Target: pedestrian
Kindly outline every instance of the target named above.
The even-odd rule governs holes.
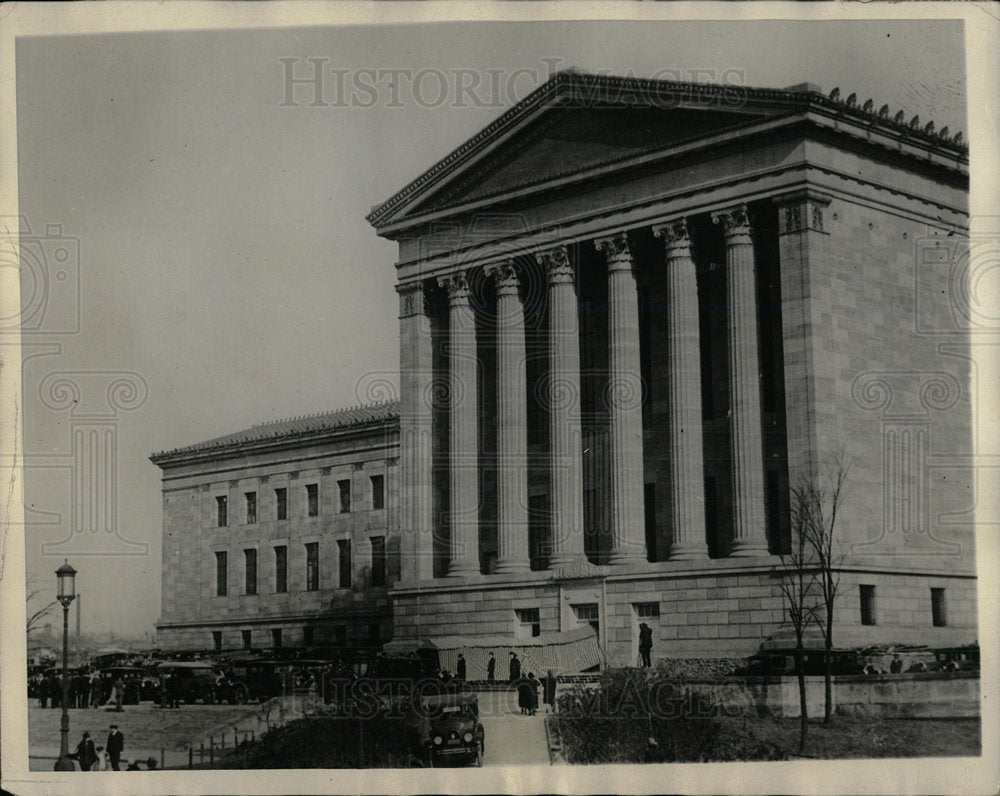
[[[112,688],[114,689],[114,693],[116,705],[115,711],[120,712],[124,711],[122,706],[125,688],[125,684],[120,675],[119,675],[112,684]]]
[[[489,653],[489,657],[487,667],[487,682],[494,682],[495,678],[495,674],[496,662],[495,657],[492,651]]]
[[[531,686],[527,678],[519,678],[517,682],[518,704],[521,715],[527,715],[530,708],[531,701],[530,692]]]
[[[529,672],[528,677],[529,690],[528,693],[528,707],[529,715],[536,715],[538,704],[538,690],[539,682],[535,677],[533,672]]]
[[[113,771],[120,771],[119,764],[121,755],[124,748],[124,737],[119,729],[117,724],[111,724],[106,746],[108,757]]]
[[[37,687],[37,692],[40,708],[46,708],[49,696],[50,688],[50,681],[48,677],[43,675]]]
[[[76,760],[79,764],[82,771],[90,771],[91,767],[97,760],[97,754],[93,742],[90,738],[90,733],[84,730],[81,740],[78,744],[74,753],[69,755],[70,758]]]
[[[91,707],[95,708],[99,707],[102,701],[104,688],[99,673],[95,672],[91,675],[90,682],[90,703]]]
[[[521,664],[516,652],[512,651],[510,654],[509,673],[509,682],[517,682],[521,676]]]
[[[651,652],[653,643],[652,638],[652,629],[645,623],[641,623],[639,630],[639,650],[641,661],[641,667],[646,668],[651,667]]]
[[[555,712],[556,701],[555,698],[557,685],[555,676],[551,668],[546,673],[543,686],[543,699],[546,706],[546,712]]]
[[[69,706],[72,708],[86,707],[86,702],[89,697],[89,681],[85,678],[81,672],[77,671],[70,679],[70,695]]]
[[[107,771],[108,757],[104,746],[96,746],[97,760],[95,770],[100,771]]]
[[[171,706],[169,704],[168,682],[170,677],[169,673],[164,673],[160,675],[159,688],[160,709],[165,709]]]
[[[900,657],[899,653],[894,653],[892,661],[890,663],[890,674],[897,674],[902,673],[903,667],[903,662]]]
[[[457,678],[464,681],[466,678],[466,661],[464,657],[463,653],[459,653],[458,656],[456,669],[457,671]]]

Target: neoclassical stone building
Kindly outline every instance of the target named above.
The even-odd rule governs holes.
[[[586,622],[594,625],[610,662],[634,660],[639,622],[652,626],[656,653],[687,655],[744,655],[777,630],[785,615],[773,568],[790,541],[790,485],[823,478],[838,454],[852,463],[837,527],[846,549],[837,619],[839,643],[972,641],[976,635],[971,472],[970,362],[963,328],[940,335],[955,310],[954,240],[967,237],[968,159],[960,136],[809,84],[774,90],[592,76],[571,70],[554,77],[367,216],[381,236],[398,241],[401,353],[401,579],[392,591],[394,637],[562,632]]]
[[[364,638],[374,623],[382,640],[467,639],[470,645],[542,640],[592,625],[608,664],[634,663],[641,621],[654,632],[654,657],[746,656],[781,629],[785,614],[774,570],[791,542],[792,485],[823,480],[838,454],[852,464],[837,526],[845,551],[836,619],[837,643],[965,644],[977,638],[968,321],[961,315],[961,247],[968,234],[968,156],[960,136],[809,84],[778,90],[599,77],[568,70],[557,75],[372,212],[367,221],[399,246],[400,401],[367,417],[328,415],[309,433],[279,424],[265,440],[251,431],[152,458],[164,471],[164,644],[233,644],[236,631],[284,629],[283,640]],[[318,590],[215,597],[217,553],[241,562],[253,537],[259,574],[287,541],[289,570],[307,568],[304,540],[318,545]],[[308,501],[307,483],[317,484],[321,510],[225,533],[212,525],[221,497],[238,506],[260,481],[257,500],[263,514],[275,485],[288,483],[288,500]],[[341,541],[370,556],[371,537],[383,537],[385,580],[339,587]],[[335,506],[344,479],[358,495],[376,472],[385,473],[385,508],[347,522]]]

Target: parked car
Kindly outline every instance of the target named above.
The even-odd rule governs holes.
[[[125,685],[123,704],[138,704],[142,701],[156,701],[159,694],[159,678],[151,675],[143,667],[110,666],[101,670],[101,675],[104,691],[102,695],[102,703],[113,699],[113,683],[120,677]]]
[[[459,692],[428,697],[423,700],[423,707],[429,722],[430,751],[429,760],[431,766],[474,764],[481,767],[485,750],[485,731],[479,719],[478,697],[475,693]]]
[[[210,662],[202,662],[177,662],[161,663],[157,668],[160,683],[164,684],[164,677],[171,677],[172,685],[165,686],[173,689],[177,699],[191,705],[200,698],[206,704],[214,703],[217,677],[216,667]]]

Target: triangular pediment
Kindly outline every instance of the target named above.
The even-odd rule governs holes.
[[[813,114],[831,116],[872,129],[874,125],[895,135],[960,149],[960,142],[933,131],[933,124],[919,130],[914,119],[908,126],[888,117],[886,107],[874,112],[872,100],[857,108],[854,95],[842,102],[836,89],[824,98],[811,83],[784,89],[768,89],[592,75],[569,70],[559,73],[374,210],[366,218],[382,234],[392,237],[411,225],[500,202],[529,192],[567,186],[615,168],[636,169],[690,145],[713,145],[730,132],[747,131],[780,117]]]

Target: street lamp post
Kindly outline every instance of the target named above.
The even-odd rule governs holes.
[[[75,580],[76,570],[65,561],[56,571],[58,586],[57,597],[63,608],[63,655],[61,701],[61,707],[62,711],[60,729],[61,735],[60,754],[53,768],[57,771],[72,771],[76,769],[69,757],[69,724],[68,705],[69,693],[68,670],[68,611],[76,593],[75,588]]]

